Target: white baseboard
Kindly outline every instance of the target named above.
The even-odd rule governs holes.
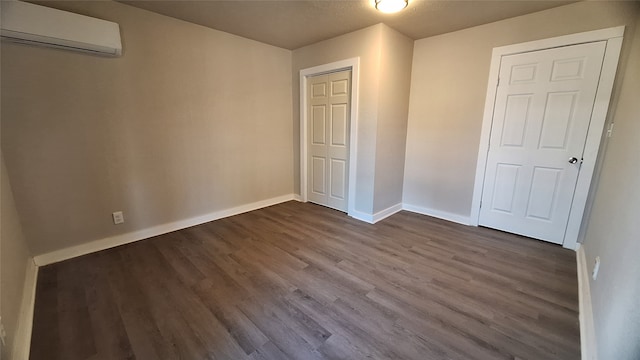
[[[34,263],[33,259],[29,258],[26,267],[25,280],[17,327],[12,350],[13,359],[20,360],[25,360],[29,359],[33,322],[35,302],[36,288],[38,272],[38,266]]]
[[[373,223],[376,223],[400,211],[404,208],[403,207],[401,203],[394,205],[385,209],[374,214],[373,215]]]
[[[469,216],[464,216],[433,209],[423,207],[409,204],[403,203],[401,208],[404,210],[445,220],[465,225],[470,225],[471,221]]]
[[[374,224],[402,210],[402,204],[397,204],[378,212],[374,214],[370,214],[358,211],[351,211],[348,215],[356,219],[372,224]]]
[[[358,220],[366,222],[372,224],[374,223],[373,219],[373,215],[366,213],[354,210],[350,212],[349,211],[348,215]]]
[[[281,196],[214,212],[200,216],[169,223],[159,225],[149,228],[101,239],[55,251],[35,256],[34,259],[36,265],[42,266],[99,251],[152,237],[179,230],[208,222],[227,217],[251,211],[266,207],[295,199],[295,194],[289,194]]]
[[[293,200],[300,202],[302,202],[302,196],[298,194],[293,194]]]
[[[595,336],[595,331],[590,291],[589,275],[586,261],[586,257],[584,247],[579,246],[576,252],[579,295],[579,320],[580,326],[581,354],[582,360],[597,360],[597,356]]]

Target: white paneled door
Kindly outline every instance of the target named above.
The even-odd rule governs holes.
[[[307,92],[308,116],[307,133],[308,155],[307,163],[308,173],[307,197],[309,201],[346,212],[348,195],[348,171],[350,112],[351,70],[311,77],[307,82],[308,86]]]
[[[480,225],[560,244],[564,239],[592,112],[606,45],[603,41],[506,56],[502,57],[492,125],[479,220]]]

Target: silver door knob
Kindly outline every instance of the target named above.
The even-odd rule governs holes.
[[[568,162],[572,164],[574,164],[578,162],[578,159],[576,157],[573,157],[569,158]]]

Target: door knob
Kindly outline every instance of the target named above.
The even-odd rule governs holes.
[[[568,162],[572,164],[574,164],[578,162],[578,159],[576,157],[573,157],[569,158]]]

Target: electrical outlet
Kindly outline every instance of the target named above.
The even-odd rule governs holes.
[[[0,340],[2,344],[3,347],[6,346],[6,334],[4,326],[0,316]]]
[[[119,212],[113,212],[112,215],[114,224],[121,224],[125,222],[123,212],[121,211],[117,211]]]
[[[598,255],[595,259],[595,262],[593,270],[592,275],[593,280],[596,280],[598,275],[600,264],[600,259]]]
[[[611,137],[612,135],[613,130],[614,126],[614,123],[611,123],[608,128],[607,133],[607,137]]]

